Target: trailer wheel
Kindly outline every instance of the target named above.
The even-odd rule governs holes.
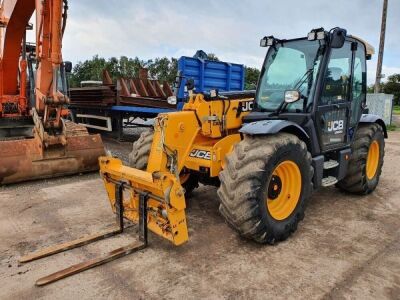
[[[352,154],[350,159],[347,173],[345,178],[340,181],[337,185],[339,188],[347,192],[358,194],[368,194],[374,191],[378,185],[384,160],[384,150],[385,146],[384,135],[381,125],[375,124],[360,125],[356,132],[356,134],[352,146]]]
[[[287,239],[297,228],[298,223],[303,219],[307,201],[313,189],[312,181],[313,171],[310,154],[305,144],[295,136],[287,133],[280,133],[273,136],[245,136],[243,141],[236,145],[233,152],[227,156],[227,166],[220,174],[221,185],[218,191],[220,202],[220,211],[229,225],[238,231],[240,235],[260,243],[267,243],[271,244]]]
[[[143,132],[137,141],[133,143],[133,147],[131,152],[129,155],[129,166],[138,169],[142,170],[146,170],[149,157],[153,140],[154,132],[152,129]],[[191,173],[184,169],[181,174],[180,177],[182,187],[185,189],[185,196],[190,196],[194,189],[196,189],[199,185],[197,176]]]

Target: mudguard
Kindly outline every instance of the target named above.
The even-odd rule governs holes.
[[[241,133],[251,135],[260,135],[275,134],[282,131],[286,132],[295,133],[299,133],[304,138],[309,139],[308,135],[303,128],[302,128],[297,124],[293,122],[285,120],[262,120],[246,124],[238,131]]]
[[[372,114],[362,114],[359,124],[366,123],[375,123],[380,124],[384,132],[384,137],[387,138],[388,138],[387,130],[386,125],[382,118],[380,116]]]

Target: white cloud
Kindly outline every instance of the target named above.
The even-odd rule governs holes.
[[[327,29],[337,26],[347,28],[349,33],[359,36],[365,39],[377,49],[379,42],[381,7],[381,0],[338,0],[334,1],[324,0],[310,0],[306,1],[288,0],[273,1],[269,0],[226,0],[214,1],[210,0],[196,1],[172,0],[168,1],[154,0],[100,0],[96,1],[84,0],[70,1],[70,12],[64,44],[64,57],[75,62],[89,58],[96,54],[106,57],[126,55],[132,57],[137,56],[143,59],[150,59],[158,56],[177,57],[184,55],[192,55],[199,49],[214,53],[221,59],[260,68],[266,51],[258,46],[260,37],[271,34],[281,38],[305,36],[310,29],[323,26]],[[400,1],[390,1],[389,7],[384,65],[384,72],[387,76],[397,71],[400,67],[399,14],[394,13],[400,11]],[[376,57],[368,65],[368,82],[372,83],[375,77]]]
[[[386,81],[389,76],[395,74],[400,74],[400,67],[391,67],[383,65],[382,68],[382,74],[386,75],[385,76],[384,82],[385,81]]]

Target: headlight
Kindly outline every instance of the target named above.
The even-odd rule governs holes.
[[[320,31],[318,32],[317,33],[317,38],[318,40],[322,40],[325,39],[325,31]]]
[[[314,40],[321,40],[325,39],[325,35],[326,35],[324,28],[321,27],[321,28],[314,29],[309,32],[307,36],[307,39],[311,41]]]
[[[316,34],[314,31],[312,31],[308,33],[307,38],[310,42],[311,41],[315,40]]]
[[[171,96],[167,98],[167,100],[168,104],[172,105],[176,105],[177,103],[177,97],[175,96]]]

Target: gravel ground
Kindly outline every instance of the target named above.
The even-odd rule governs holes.
[[[143,128],[132,128],[128,129],[124,129],[123,141],[118,141],[111,137],[102,137],[107,151],[111,152],[112,155],[121,159],[124,163],[128,163],[129,159],[129,154],[132,149],[132,143],[137,140],[142,132],[149,129]]]
[[[217,299],[313,298],[332,299],[400,299],[400,167],[400,132],[393,132],[387,141],[385,163],[380,184],[373,194],[363,197],[344,194],[333,188],[322,189],[314,194],[303,221],[294,235],[288,240],[275,246],[261,246],[240,238],[224,222],[219,214],[216,189],[212,187],[200,187],[188,201],[187,217],[189,225],[190,242],[182,246],[175,247],[150,232],[148,249],[41,288],[34,287],[35,280],[59,269],[127,244],[136,238],[134,230],[130,229],[123,235],[38,261],[22,265],[17,261],[20,256],[37,249],[109,228],[114,221],[102,183],[97,173],[14,185],[0,189],[0,282],[0,299],[139,299],[143,298],[190,299],[204,298]],[[114,154],[126,160],[132,143],[120,143],[105,139],[106,146]]]

